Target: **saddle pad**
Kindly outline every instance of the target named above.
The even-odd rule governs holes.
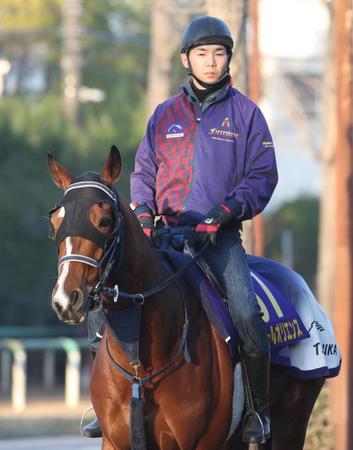
[[[295,342],[310,337],[304,326],[299,316],[293,307],[283,296],[280,292],[259,274],[251,271],[252,278],[257,300],[263,313],[263,319],[265,323],[265,329],[271,342],[271,346],[278,347],[288,345],[289,342]],[[193,264],[186,274],[187,279],[197,292],[201,299],[203,307],[210,321],[216,328],[221,338],[225,340],[229,345],[234,356],[235,350],[236,343],[235,336],[235,332],[226,302],[220,296],[218,291],[205,275],[198,265]],[[189,256],[173,250],[168,250],[166,253],[174,264],[175,269],[181,268],[189,259]]]
[[[327,378],[337,376],[340,370],[341,362],[341,355],[331,322],[316,299],[304,280],[299,274],[285,266],[270,259],[248,255],[248,262],[251,269],[276,286],[291,303],[300,316],[303,323],[309,334],[309,338],[293,344],[279,348],[271,349],[271,362],[287,367],[290,374],[296,378],[307,379],[322,377]]]
[[[269,259],[248,255],[248,261],[257,299],[262,310],[264,323],[271,347],[271,362],[287,367],[290,373],[297,378],[314,378],[322,376],[329,377],[338,375],[341,359],[331,324],[303,279],[297,273],[286,267]],[[195,288],[201,299],[203,307],[210,321],[217,330],[221,338],[227,342],[233,355],[237,355],[236,334],[228,310],[226,302],[219,296],[218,292],[195,262],[186,273],[187,281]],[[163,251],[177,270],[188,261],[190,257],[174,250]]]

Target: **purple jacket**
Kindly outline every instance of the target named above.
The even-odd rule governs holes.
[[[170,98],[157,107],[148,124],[146,133],[136,153],[135,170],[131,176],[131,199],[135,205],[147,205],[155,215],[163,215],[180,224],[199,222],[212,208],[221,203],[227,204],[237,221],[251,218],[264,209],[272,194],[278,180],[274,149],[270,132],[260,109],[247,97],[231,86],[227,86],[209,97],[201,108],[188,82],[179,94]]]

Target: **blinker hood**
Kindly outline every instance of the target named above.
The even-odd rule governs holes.
[[[118,207],[118,198],[115,188],[108,188],[101,180],[97,181],[84,181],[82,176],[69,185],[61,201],[49,213],[49,218],[58,208],[65,207],[65,214],[55,236],[52,224],[49,233],[49,237],[56,240],[57,246],[67,237],[79,237],[84,238],[94,243],[103,249],[107,241],[119,226],[120,218]],[[108,203],[112,208],[114,216],[114,231],[108,236],[100,232],[92,223],[89,217],[91,207],[98,203]]]

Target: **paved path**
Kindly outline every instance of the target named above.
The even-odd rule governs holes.
[[[101,450],[101,439],[90,439],[79,436],[68,436],[60,437],[52,436],[54,437],[36,438],[28,438],[5,440],[0,440],[0,449],[3,450]]]

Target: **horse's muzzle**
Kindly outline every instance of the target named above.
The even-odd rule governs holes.
[[[59,295],[57,291],[53,294],[52,303],[53,308],[57,315],[60,320],[65,323],[70,324],[75,324],[82,323],[85,319],[85,315],[83,309],[85,302],[84,293],[79,289],[77,289],[72,291],[70,295],[63,294]]]

